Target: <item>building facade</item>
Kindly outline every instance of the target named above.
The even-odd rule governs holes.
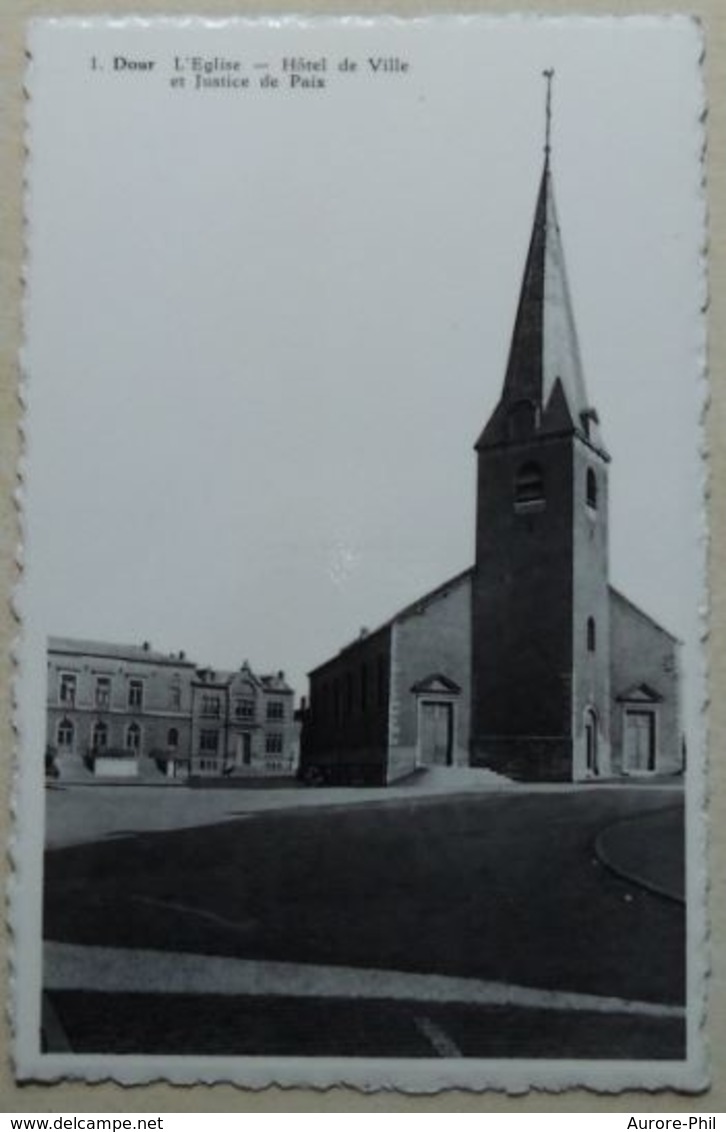
[[[141,646],[52,638],[48,642],[47,721],[47,756],[63,777],[188,779],[197,775],[204,778],[295,774],[298,756],[298,726],[294,718],[294,694],[282,674],[257,676],[246,661],[239,670],[219,672],[199,667],[182,653],[166,654],[153,650],[147,642]]]
[[[626,775],[677,774],[682,768],[678,640],[609,584],[608,452],[601,437],[598,414],[587,396],[565,266],[547,150],[500,399],[477,440],[477,500],[474,565],[404,609],[373,634],[355,642],[310,673],[310,699],[303,732],[302,773],[312,780],[391,782],[431,764],[483,766],[518,780],[575,781]],[[373,666],[381,696],[363,695]]]
[[[299,728],[295,719],[293,690],[287,685],[283,671],[258,677],[246,661],[237,672],[198,669],[192,684],[191,774],[202,777],[222,777],[293,775],[297,769]]]

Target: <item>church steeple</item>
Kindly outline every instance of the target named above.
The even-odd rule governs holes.
[[[608,458],[597,435],[597,416],[588,404],[552,186],[550,72],[548,78],[544,162],[506,372],[499,402],[477,445],[476,557],[472,583],[472,647],[471,760],[518,778],[552,780],[580,779],[608,767],[610,703],[610,612],[608,582]]]
[[[561,234],[556,212],[551,171],[551,80],[552,70],[543,72],[547,80],[546,125],[543,169],[536,203],[532,230],[512,336],[507,367],[500,401],[477,442],[478,449],[505,443],[521,430],[522,422],[531,421],[531,428],[537,435],[571,430],[602,451],[597,426],[597,415],[588,402],[574,317],[567,279]]]

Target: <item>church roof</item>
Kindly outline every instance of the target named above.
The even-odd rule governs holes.
[[[344,645],[334,657],[330,657],[325,661],[308,671],[309,677],[324,668],[342,655],[350,652],[383,631],[389,630],[396,623],[409,618],[423,614],[431,604],[448,596],[450,592],[471,579],[474,571],[473,566],[459,572],[423,595],[415,601],[400,609],[384,622],[380,624],[373,630],[368,631]]]
[[[637,605],[633,601],[612,585],[609,585],[608,589],[611,600],[624,606],[632,613],[641,619],[649,623],[649,625],[667,637],[673,642],[677,644],[682,644],[681,640],[650,615]]]
[[[604,453],[597,428],[597,415],[588,402],[584,381],[580,351],[567,276],[560,228],[556,211],[549,155],[547,151],[536,203],[532,230],[511,341],[507,367],[500,401],[477,442],[477,448],[496,446],[513,438],[512,428],[518,413],[520,422],[530,416],[532,429],[539,434],[574,432]]]

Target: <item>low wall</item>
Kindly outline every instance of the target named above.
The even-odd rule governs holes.
[[[127,758],[98,756],[94,760],[94,775],[98,777],[131,778],[138,776],[138,760],[134,757]]]

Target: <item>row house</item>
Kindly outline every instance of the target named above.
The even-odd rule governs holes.
[[[100,778],[163,777],[174,778],[295,773],[298,752],[297,727],[294,721],[293,694],[281,671],[273,676],[258,676],[246,661],[238,672],[221,672],[199,667],[183,653],[169,654],[156,651],[149,644],[125,645],[51,637],[48,646],[47,723],[47,758],[64,778],[91,773]]]
[[[240,670],[219,672],[211,669],[197,670],[192,687],[192,707],[191,773],[200,776],[219,775],[230,776],[292,774],[297,768],[298,726],[294,718],[294,694],[281,670],[273,675],[256,675],[245,661]]]

